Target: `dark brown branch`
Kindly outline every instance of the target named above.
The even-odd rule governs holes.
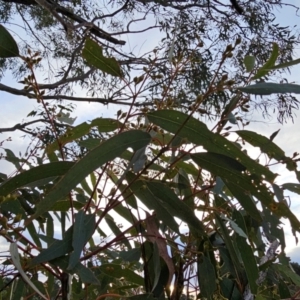
[[[22,124],[20,123],[17,124],[12,127],[4,128],[0,128],[0,133],[7,132],[9,132],[19,130],[30,134],[34,134],[33,133],[25,129],[26,127],[39,122],[50,123],[50,121],[45,119],[39,119],[35,120],[28,122]],[[55,122],[55,125],[59,127],[71,127],[70,125],[66,124],[62,124]]]
[[[58,13],[72,20],[85,27],[95,36],[101,39],[105,40],[114,44],[125,45],[126,42],[122,40],[119,40],[111,36],[111,35],[92,23],[75,14],[66,8],[56,3],[51,0],[47,0],[43,1],[39,0],[40,3],[44,2],[45,5],[40,5],[51,13],[56,18],[57,18],[60,23],[66,28],[74,29],[71,24],[63,21],[57,14]],[[2,1],[10,3],[22,4],[27,6],[34,5],[38,5],[37,1],[29,0],[2,0]]]

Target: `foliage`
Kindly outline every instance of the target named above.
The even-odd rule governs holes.
[[[128,298],[133,299],[232,299],[285,299],[297,295],[300,284],[300,277],[293,272],[285,253],[286,246],[282,223],[289,221],[293,235],[300,231],[300,222],[290,209],[286,199],[286,189],[299,194],[299,184],[288,183],[278,186],[270,165],[282,164],[300,180],[300,172],[297,168],[299,153],[289,157],[274,142],[277,132],[269,138],[245,129],[233,131],[228,122],[247,126],[233,110],[245,109],[249,99],[242,92],[257,95],[298,91],[299,85],[259,83],[233,88],[232,80],[227,75],[216,73],[203,93],[198,95],[188,109],[179,109],[166,92],[162,100],[154,102],[152,109],[135,110],[133,104],[127,112],[118,111],[116,119],[99,118],[74,126],[69,113],[73,109],[62,105],[46,105],[44,90],[38,85],[34,69],[42,60],[38,53],[28,52],[28,56],[20,56],[15,49],[15,56],[26,64],[29,74],[22,82],[31,97],[36,99],[44,109],[41,115],[50,125],[30,131],[34,139],[27,157],[17,157],[10,149],[4,148],[6,160],[14,164],[18,172],[10,178],[2,174],[0,187],[1,235],[10,245],[10,254],[2,264],[1,297],[19,300],[21,296],[30,299],[76,299]],[[91,65],[126,82],[126,76],[113,58],[104,56],[100,45],[88,39],[82,55]],[[232,97],[212,129],[208,128],[201,117],[201,104],[218,92],[231,93]],[[279,53],[277,44],[273,44],[273,50],[265,64],[253,70],[253,58],[245,58],[246,67],[250,71],[249,82],[267,75],[274,69],[285,68],[286,64],[276,64]],[[147,88],[147,79],[153,77],[151,65],[127,85],[132,94],[132,104]],[[240,43],[239,39],[221,54],[218,70],[229,60]],[[245,143],[259,148],[266,160],[254,160],[244,150]],[[171,58],[178,75],[190,58]],[[9,33],[5,32],[7,40],[3,56],[16,45]],[[23,130],[32,123],[15,127]],[[287,62],[289,66],[300,61]]]
[[[279,63],[289,63],[299,42],[297,29],[280,26],[276,21],[274,13],[283,7],[289,7],[291,12],[297,14],[297,7],[279,0],[234,1],[200,0],[187,1],[183,0],[174,1],[124,0],[113,1],[75,0],[70,1],[38,0],[0,0],[0,18],[18,41],[20,52],[24,55],[29,47],[33,53],[38,52],[44,60],[38,66],[41,71],[46,73],[45,82],[38,81],[39,87],[45,91],[44,100],[60,100],[87,101],[86,97],[80,97],[76,93],[78,87],[89,96],[89,101],[105,104],[111,103],[139,107],[153,107],[155,102],[167,97],[169,101],[185,109],[193,103],[194,97],[205,92],[216,74],[228,74],[234,86],[248,85],[248,79],[253,71],[265,63],[270,64],[275,60]],[[266,115],[276,109],[278,118],[281,122],[293,117],[294,110],[298,108],[298,101],[291,93],[264,97],[264,101],[250,100],[248,111],[259,107]],[[86,50],[86,42],[91,40],[98,42],[104,57],[112,61],[117,60],[123,74],[127,76],[125,81],[115,77],[111,77],[86,63],[87,57],[82,58],[79,53]],[[216,120],[231,98],[232,94],[225,90],[210,94],[200,106],[208,118]],[[17,78],[22,80],[27,71],[22,61],[4,59],[0,64],[2,75],[9,69]],[[128,84],[134,82],[136,74],[141,74],[147,67],[147,81],[143,86],[143,92],[137,93],[135,101],[131,101],[131,91],[128,91]],[[231,64],[220,64],[217,61],[224,49],[235,41],[240,36],[241,45],[231,55]],[[0,90],[31,98],[30,91],[0,84]],[[282,81],[287,81],[278,68],[270,72],[256,73],[259,78],[266,81],[273,75],[279,76]],[[254,68],[247,69],[250,74],[245,75],[243,61],[245,57],[255,58]],[[268,60],[273,40],[278,44],[277,52]],[[153,46],[143,46],[154,36],[158,37],[153,54]],[[185,66],[179,70],[175,65],[179,60]],[[230,6],[238,1],[238,6]]]

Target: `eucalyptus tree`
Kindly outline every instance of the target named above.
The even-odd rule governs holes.
[[[297,102],[291,95],[300,93],[300,85],[275,81],[273,75],[299,63],[299,59],[292,60],[292,53],[297,41],[289,29],[273,24],[272,9],[283,4],[269,1],[242,2],[196,1],[169,2],[123,1],[106,3],[34,1],[1,2],[4,26],[0,26],[0,55],[4,74],[10,68],[20,80],[21,89],[0,83],[1,91],[31,98],[39,103],[39,108],[30,114],[35,119],[7,128],[0,128],[1,132],[21,130],[33,137],[24,154],[16,155],[13,149],[1,147],[1,157],[15,166],[16,172],[10,176],[0,172],[0,236],[10,245],[0,267],[0,297],[12,299],[102,299],[106,298],[161,299],[295,299],[299,296],[300,278],[291,268],[286,253],[286,242],[282,224],[288,224],[295,239],[300,231],[300,223],[289,202],[288,193],[300,194],[299,152],[287,155],[274,141],[280,137],[278,130],[268,137],[246,129],[247,121],[243,114],[251,109],[253,99],[259,98],[267,103],[269,96],[280,107],[286,105],[279,116],[283,120]],[[107,105],[122,105],[115,118],[97,118],[75,125],[68,100],[97,102]],[[163,38],[150,52],[140,54],[124,47],[138,34],[152,31],[160,30]],[[298,182],[279,183],[273,167],[279,165],[292,172]],[[253,159],[244,146],[260,147],[260,158]],[[86,90],[88,96],[79,98],[73,89],[79,86]],[[18,38],[13,26],[23,26],[24,34]],[[39,70],[48,71],[47,82],[43,82]],[[215,122],[211,129],[206,125],[207,116]],[[136,23],[148,26],[137,29],[130,27]],[[44,127],[36,125],[42,120]]]
[[[267,60],[273,40],[279,45],[281,52],[278,61],[290,61],[299,42],[297,30],[277,24],[274,12],[288,5],[296,13],[297,7],[282,1],[237,1],[239,2],[202,0],[156,1],[131,0],[111,1],[65,1],[1,0],[0,8],[2,24],[7,25],[11,32],[19,41],[19,46],[23,55],[28,47],[33,52],[39,52],[43,60],[40,64],[42,70],[47,70],[45,78],[39,76],[38,83],[45,92],[45,100],[51,99],[81,101],[87,100],[76,95],[75,91],[78,86],[94,99],[89,99],[103,104],[114,103],[130,106],[153,106],[155,99],[160,100],[163,86],[167,86],[170,101],[186,108],[190,105],[193,97],[206,89],[214,75],[221,79],[224,73],[229,75],[232,84],[247,84],[247,77],[243,73],[243,58],[247,55],[256,56],[256,67],[260,66]],[[142,75],[144,68],[151,73],[151,80],[148,80],[145,91],[135,102],[131,104],[132,94],[126,88],[127,83],[106,76],[101,72],[86,65],[80,55],[87,37],[91,37],[101,45],[105,55],[115,57],[123,72],[128,75],[127,81],[132,81],[137,74]],[[282,121],[287,117],[293,116],[292,108],[297,108],[297,99],[290,95],[252,102],[253,107],[257,105],[264,109],[278,108],[278,117]],[[201,107],[208,116],[212,117],[219,114],[231,97],[230,93],[221,91],[216,95],[210,97]],[[5,71],[10,70],[19,80],[27,73],[23,63],[1,59],[1,76],[5,76]],[[242,42],[232,57],[230,66],[224,65],[218,70],[217,56],[227,47],[238,39]],[[17,89],[1,84],[0,90],[18,95],[29,96],[30,90]],[[186,59],[186,67],[177,75],[173,63],[174,59]],[[143,47],[143,43],[153,39],[151,46]]]

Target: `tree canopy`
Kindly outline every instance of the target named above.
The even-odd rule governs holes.
[[[283,224],[289,224],[296,241],[300,223],[289,202],[289,193],[300,194],[299,152],[288,155],[274,142],[281,136],[277,130],[268,138],[260,132],[247,131],[249,111],[260,106],[266,114],[276,108],[280,122],[292,117],[299,102],[294,95],[300,93],[300,86],[284,79],[284,72],[300,62],[292,57],[299,40],[293,29],[276,24],[273,10],[286,5],[297,8],[279,1],[127,1],[100,1],[1,0],[0,50],[2,77],[11,71],[19,82],[10,86],[0,83],[0,91],[30,98],[38,103],[38,108],[28,113],[26,121],[9,128],[0,128],[0,133],[21,130],[31,138],[25,152],[16,155],[7,141],[1,141],[2,158],[14,165],[16,172],[11,175],[0,173],[0,235],[9,245],[9,254],[1,261],[0,294],[5,299],[137,299],[231,299],[296,299],[299,295],[300,277],[294,272],[286,255],[286,242]],[[73,101],[97,102],[101,105],[120,105],[115,117],[99,117],[75,124],[76,109]],[[293,174],[298,182],[278,183],[273,167],[280,165]],[[142,42],[156,34],[160,39],[151,49],[141,54]],[[249,147],[259,148],[261,154],[253,159]],[[78,89],[87,95],[77,97]]]

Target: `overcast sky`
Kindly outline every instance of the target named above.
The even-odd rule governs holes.
[[[252,116],[252,124],[246,129],[252,130],[269,137],[274,131],[281,129],[274,141],[286,152],[286,155],[291,156],[296,151],[300,153],[300,112],[297,112],[299,117],[295,116],[294,123],[291,120],[287,123],[282,125],[278,123],[276,114],[267,119],[262,118],[260,110]],[[1,105],[0,118],[0,128],[12,126],[23,121],[27,114],[38,106],[35,100],[20,97],[0,92]],[[111,106],[107,108],[100,104],[92,103],[76,103],[77,107],[74,114],[77,117],[76,124],[98,117],[114,117],[118,108]],[[12,142],[6,142],[3,146],[14,150],[17,155],[19,151],[24,152],[28,144],[29,139],[22,136],[25,134],[19,131],[14,131],[16,132],[0,134],[0,142],[9,137],[12,137]],[[142,41],[141,38],[128,40],[128,45],[132,48],[139,47],[141,53],[154,48],[155,44],[155,37],[145,34]],[[294,10],[287,7],[278,13],[278,23],[291,26],[298,25],[300,21],[295,15]],[[287,224],[287,250],[293,261],[298,261],[300,264],[300,251],[296,247],[294,238],[290,235],[289,224]],[[297,182],[295,176],[291,173],[286,171],[284,167],[279,166],[273,169],[279,175],[276,180],[277,185],[286,182]],[[300,200],[298,195],[290,193],[293,211],[300,219]],[[291,75],[286,75],[289,80],[293,81],[297,84],[300,84],[300,66],[291,68]],[[13,165],[0,160],[0,172],[10,174],[14,169]],[[16,80],[10,76],[6,76],[1,82],[8,85],[15,85]],[[299,48],[294,58],[300,58]],[[253,156],[257,155],[258,151],[253,150]],[[296,3],[296,1],[288,1],[291,3]],[[237,127],[232,129],[239,129]]]

